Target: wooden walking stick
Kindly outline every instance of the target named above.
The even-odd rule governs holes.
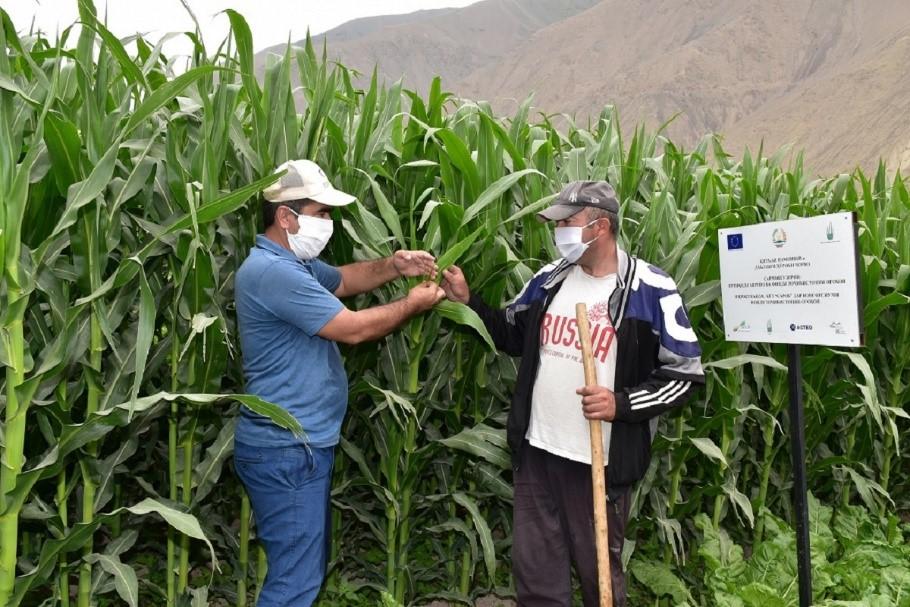
[[[589,420],[592,460],[593,503],[595,524],[595,536],[597,557],[600,607],[613,607],[613,598],[608,543],[608,532],[606,490],[606,474],[604,463],[602,424],[601,420]],[[592,346],[586,304],[576,303],[576,316],[582,353],[586,387],[597,385],[597,377],[592,350]]]

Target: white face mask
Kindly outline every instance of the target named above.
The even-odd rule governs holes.
[[[586,242],[582,242],[582,230],[599,220],[594,220],[584,226],[578,227],[574,226],[556,227],[554,236],[555,244],[561,255],[570,263],[576,263],[596,238]]]
[[[287,233],[289,247],[299,260],[308,260],[317,257],[327,244],[333,233],[333,221],[329,219],[324,219],[296,213],[291,210],[297,217],[299,229],[296,234]]]

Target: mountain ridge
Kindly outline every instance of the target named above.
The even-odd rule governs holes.
[[[574,115],[581,119],[597,115],[604,105],[616,105],[627,126],[643,121],[653,128],[676,116],[666,134],[679,145],[692,146],[706,133],[719,133],[732,154],[764,144],[765,151],[788,145],[805,152],[808,166],[824,174],[874,167],[880,158],[906,166],[910,155],[910,87],[910,3],[905,0],[878,0],[871,9],[863,0],[768,0],[760,5],[747,0],[485,0],[466,7],[349,22],[313,40],[327,41],[329,56],[368,75],[376,64],[387,82],[403,78],[406,87],[424,92],[435,75],[442,76],[443,87],[461,97],[489,101],[497,111],[509,114],[532,93],[537,111]]]

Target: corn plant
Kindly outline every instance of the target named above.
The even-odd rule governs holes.
[[[52,45],[39,35],[20,38],[3,12],[2,72],[3,188],[2,223],[3,361],[6,368],[2,486],[2,566],[0,570],[0,603],[14,605],[54,574],[59,581],[49,593],[69,603],[69,577],[78,572],[77,604],[88,605],[99,588],[110,587],[133,605],[139,600],[136,574],[118,558],[130,543],[118,543],[123,518],[157,512],[186,538],[195,537],[213,548],[195,516],[153,492],[126,489],[133,506],[123,506],[125,463],[136,455],[139,438],[150,433],[164,413],[211,411],[212,403],[229,401],[230,385],[218,365],[230,343],[224,318],[211,311],[222,309],[215,287],[222,288],[204,254],[198,255],[200,226],[208,228],[244,203],[271,176],[229,193],[229,181],[204,176],[202,162],[195,167],[204,191],[189,202],[186,193],[192,173],[181,173],[179,160],[196,153],[196,140],[166,134],[181,125],[167,116],[178,111],[177,96],[215,70],[215,65],[202,66],[169,80],[160,54],[139,43],[136,63],[128,57],[122,44],[96,18],[90,2],[79,3],[83,25],[74,49],[68,49],[69,29]],[[23,512],[27,521],[47,521],[47,541],[37,546],[20,538]],[[299,431],[294,421],[274,406],[238,394],[238,399]],[[174,304],[169,327],[157,310],[189,291],[193,315],[181,318],[182,300]],[[203,375],[205,380],[161,382],[167,368]],[[40,489],[47,479],[53,479],[55,508],[48,507]],[[184,503],[188,505],[192,465],[184,465]],[[96,532],[103,527],[104,551],[95,544]],[[208,476],[199,482],[208,492],[216,477]],[[188,433],[186,454],[192,455],[192,432]],[[181,333],[181,322],[197,331]],[[16,577],[17,562],[26,572]],[[210,157],[208,169],[221,163]]]
[[[233,305],[233,277],[259,230],[256,197],[277,165],[290,158],[311,158],[359,202],[336,212],[338,228],[325,257],[335,264],[383,256],[401,248],[431,250],[441,266],[461,265],[474,292],[494,307],[509,301],[538,268],[556,256],[548,227],[534,217],[566,180],[609,179],[621,196],[621,245],[674,275],[686,302],[706,360],[707,387],[689,407],[660,421],[651,470],[636,489],[627,553],[633,603],[709,604],[748,585],[738,600],[788,596],[784,556],[791,510],[784,351],[779,345],[726,343],[722,329],[717,229],[848,209],[859,218],[865,346],[855,349],[806,348],[804,359],[809,477],[818,528],[832,526],[837,540],[818,535],[819,556],[839,583],[818,582],[816,601],[860,600],[864,582],[851,562],[874,549],[895,564],[875,591],[884,602],[898,598],[910,494],[909,458],[900,440],[907,430],[910,356],[910,199],[903,177],[886,169],[815,179],[798,156],[790,164],[761,150],[733,158],[712,135],[688,151],[643,126],[625,133],[611,105],[582,125],[565,116],[535,116],[530,98],[511,116],[499,116],[485,103],[457,98],[436,79],[428,92],[381,84],[375,74],[361,89],[355,74],[306,42],[268,57],[263,74],[254,74],[253,35],[240,13],[225,11],[232,33],[217,49],[205,48],[197,26],[191,58],[178,72],[164,41],[115,37],[87,0],[79,0],[80,24],[55,38],[19,30],[0,9],[0,362],[3,366],[0,491],[0,604],[90,605],[115,595],[126,604],[182,604],[216,599],[239,605],[253,604],[267,567],[246,497],[229,467],[237,408],[245,405],[301,432],[282,409],[244,395]],[[510,595],[511,476],[504,429],[516,362],[494,351],[478,319],[463,306],[443,304],[379,342],[344,349],[352,396],[335,469],[330,573],[320,604],[420,604],[436,597],[467,605],[483,594]],[[409,285],[401,280],[347,303],[356,309],[401,297]]]

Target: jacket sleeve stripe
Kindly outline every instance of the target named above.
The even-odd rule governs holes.
[[[676,389],[671,392],[647,401],[642,401],[632,406],[631,409],[635,410],[657,405],[660,404],[671,404],[677,398],[686,392],[692,384],[689,382],[679,382],[680,384]]]
[[[673,380],[668,383],[655,392],[650,392],[647,390],[642,390],[630,396],[630,404],[637,404],[638,402],[650,400],[653,398],[661,396],[665,392],[673,390],[679,382],[678,380]]]

